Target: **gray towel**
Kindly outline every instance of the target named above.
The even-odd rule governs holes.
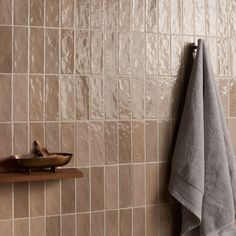
[[[173,197],[177,199],[182,205],[182,230],[181,235],[187,236],[198,235],[210,236],[225,235],[236,235],[236,229],[234,224],[236,204],[236,171],[234,157],[227,127],[217,89],[215,83],[211,65],[203,40],[198,40],[198,51],[193,66],[188,86],[185,103],[176,142],[173,156],[169,190]]]

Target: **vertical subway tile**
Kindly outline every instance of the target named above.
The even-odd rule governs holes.
[[[50,122],[45,124],[45,145],[50,152],[58,152],[56,151],[60,150],[59,143],[59,123]]]
[[[162,205],[164,206],[160,205],[162,206],[159,206],[159,231],[160,235],[171,236],[171,211],[170,206]]]
[[[184,80],[176,78],[178,79],[173,79],[171,82],[171,112],[171,116],[172,118],[176,118],[178,115],[179,109],[181,102],[181,96],[183,93],[183,81]]]
[[[170,195],[168,189],[169,178],[170,172],[170,164],[166,162],[164,163],[159,163],[159,203],[168,203],[170,200]]]
[[[159,32],[162,33],[167,33],[167,35],[170,31],[170,23],[171,25],[170,18],[170,4],[171,4],[170,0],[160,0],[159,3]]]
[[[152,207],[147,207],[146,210],[146,235],[149,236],[154,236],[158,235],[158,225],[159,227],[158,220],[158,207],[156,206],[150,206]]]
[[[141,236],[145,235],[145,208],[134,208],[133,211],[133,232],[135,236]]]
[[[93,165],[104,165],[105,161],[104,152],[104,125],[102,121],[95,121],[90,123],[90,164]]]
[[[83,172],[83,178],[79,179],[76,180],[76,195],[77,199],[76,212],[88,212],[90,209],[90,175],[89,170],[88,168],[84,168],[80,170]]]
[[[28,213],[29,208],[28,193],[28,182],[24,182],[20,183],[14,183],[14,218],[18,218],[27,217],[29,212]]]
[[[0,24],[9,25],[13,24],[12,23],[12,1],[8,1],[2,0],[0,2]]]
[[[119,170],[119,206],[120,208],[124,208],[131,207],[132,205],[132,186],[131,179],[132,175],[131,170],[131,165],[120,165]]]
[[[131,161],[131,123],[128,121],[119,121],[118,127],[119,145],[119,163],[130,163]]]
[[[133,81],[132,86],[132,117],[135,119],[142,119],[144,116],[144,77],[133,77],[132,80]]]
[[[106,31],[115,31],[117,30],[118,14],[118,1],[116,0],[104,0],[104,27]]]
[[[74,70],[74,35],[73,30],[68,30],[62,29],[61,32],[61,69],[61,73],[66,74],[72,74]]]
[[[47,120],[54,121],[59,119],[59,80],[58,76],[54,75],[46,75],[45,80],[45,119]]]
[[[74,77],[70,75],[68,76],[61,76],[60,79],[60,107],[61,119],[64,120],[73,120],[75,117],[74,97],[75,90],[74,81]]]
[[[135,207],[140,206],[144,206],[145,204],[145,165],[143,164],[136,164],[138,165],[133,165],[133,176],[132,174],[133,182],[133,206]]]
[[[88,120],[89,118],[89,78],[86,76],[76,76],[76,119],[79,120]]]
[[[90,26],[92,30],[103,30],[103,23],[104,25],[103,14],[104,10],[103,9],[104,0],[91,0],[90,3],[90,14],[91,26]]]
[[[14,27],[14,36],[13,55],[13,64],[14,72],[19,73],[26,73],[28,70],[28,29],[23,27]]]
[[[90,236],[90,215],[89,213],[85,213],[83,214],[78,214],[77,217],[77,235]]]
[[[131,70],[131,63],[130,42],[130,33],[126,32],[122,32],[124,33],[119,33],[119,73],[122,74],[130,74]]]
[[[0,152],[0,156],[10,156],[12,153],[11,149],[12,143],[12,129],[11,124],[0,124],[0,132],[1,134],[0,139],[1,147]]]
[[[118,207],[118,168],[115,166],[107,166],[109,167],[105,167],[105,208],[106,210],[113,209],[117,209]]]
[[[104,130],[105,136],[105,163],[109,165],[110,164],[116,164],[118,160],[117,159],[117,122],[115,121],[106,121],[104,122],[104,126],[105,132]]]
[[[236,28],[235,24],[236,16],[236,2],[234,1],[229,1],[228,4],[229,4],[228,11],[228,16],[230,16],[228,21],[229,29],[229,34],[231,37],[235,37],[236,35]]]
[[[132,210],[130,209],[123,209],[121,210],[120,211],[120,220],[119,224],[120,236],[128,236],[132,235]]]
[[[206,34],[210,36],[216,36],[216,29],[217,29],[216,25],[218,25],[217,22],[216,18],[217,14],[217,1],[215,0],[211,0],[213,1],[207,1],[205,2],[206,6]]]
[[[146,118],[153,119],[157,118],[158,109],[157,106],[158,93],[157,84],[157,77],[153,77],[153,76],[151,77],[146,77],[145,86],[145,110]]]
[[[31,0],[30,3],[30,25],[33,26],[43,26],[44,24],[44,1],[46,0]]]
[[[106,218],[105,216],[106,221],[105,226],[106,224],[106,235],[104,236],[110,236],[110,235],[114,236],[118,236],[118,211],[116,210],[112,210],[114,211],[106,211],[105,214]]]
[[[235,39],[231,39],[229,42],[229,58],[230,66],[229,64],[230,69],[229,67],[230,71],[230,75],[235,77],[236,75],[236,69],[234,65],[235,65],[236,61],[236,41]]]
[[[76,41],[75,48],[75,72],[81,74],[86,74],[90,72],[90,35],[88,31],[84,31],[80,30],[81,31],[76,31],[75,40]]]
[[[62,228],[62,236],[75,236],[75,219],[76,219],[75,215],[63,215],[61,220]]]
[[[158,174],[159,173],[158,164],[147,164],[146,167],[146,204],[149,205],[157,204],[158,202],[158,191],[159,187],[158,178],[159,177]]]
[[[30,28],[30,72],[33,73],[43,73],[44,71],[44,30],[41,28]]]
[[[160,78],[160,79],[158,82],[158,90],[159,88],[158,97],[159,95],[158,99],[159,117],[163,119],[164,118],[169,118],[171,114],[171,102],[170,98],[171,92],[171,87],[169,78]]]
[[[74,136],[74,132],[75,126],[74,128],[74,123],[65,123],[61,124],[61,151],[67,153],[74,153],[74,142],[75,138]],[[73,158],[67,166],[74,166],[74,158]]]
[[[92,211],[103,210],[104,208],[104,167],[92,167],[91,170],[91,209]]]
[[[44,142],[44,124],[42,123],[31,123],[30,126],[30,143],[31,147],[33,143],[36,139],[37,140],[41,143],[43,144]]]
[[[4,204],[1,204],[0,209],[0,219],[8,219],[12,218],[12,184],[1,184],[0,189],[0,197]]]
[[[130,15],[131,13],[131,0],[120,0],[119,3],[119,11],[118,9],[119,15],[119,31],[130,31],[131,19]]]
[[[141,121],[133,121],[132,124],[132,161],[135,162],[144,162],[144,123]]]
[[[190,0],[186,1],[182,1],[183,6],[183,33],[186,34],[194,34],[194,4],[194,0]]]
[[[45,232],[46,224],[45,224],[46,222],[44,217],[40,217],[38,218],[31,218],[30,221],[30,235],[33,236],[45,236]]]
[[[101,32],[92,31],[91,34],[91,71],[92,74],[102,74],[104,65],[103,64],[104,51],[103,46],[103,33]]]
[[[181,71],[182,49],[182,37],[180,36],[172,36],[171,39],[171,73],[172,75],[176,75],[181,76]]]
[[[75,27],[78,29],[88,29],[89,25],[90,11],[90,1],[88,0],[76,0],[75,5]]]
[[[76,166],[88,166],[89,164],[89,141],[88,143],[89,135],[89,126],[88,122],[80,122],[76,124],[76,138],[75,136],[76,142],[76,147],[75,152],[76,162],[77,160]]]
[[[182,33],[182,2],[184,1],[180,0],[171,0],[171,33],[174,34],[178,34]]]
[[[17,25],[28,25],[28,10],[29,0],[15,0],[14,3],[14,24]]]
[[[73,28],[74,22],[74,1],[72,0],[61,0],[61,26],[64,28]]]
[[[42,121],[44,116],[44,79],[42,75],[30,75],[29,100],[30,120],[33,121]]]
[[[144,64],[145,65],[144,61],[145,57],[145,34],[141,32],[134,32],[132,33],[131,34],[131,64],[132,74],[139,75],[143,75],[145,70]],[[154,59],[153,57],[152,59]]]
[[[231,118],[230,120],[229,118],[229,131],[231,139],[232,144],[234,151],[235,153],[236,151],[236,137],[235,139],[236,135],[236,120],[235,118]]]
[[[0,73],[11,73],[12,71],[12,32],[12,27],[10,26],[0,26],[0,43],[1,41],[0,48],[0,56],[1,54],[0,61]]]
[[[109,74],[117,74],[118,68],[118,34],[115,32],[107,33],[106,33],[104,37],[104,73]]]
[[[29,223],[28,219],[18,219],[14,221],[14,236],[29,236]]]
[[[91,213],[91,236],[103,236],[104,234],[104,212],[95,212]]]
[[[117,91],[118,93],[117,85],[118,85],[117,81],[117,77],[110,76],[106,76],[104,80],[105,85],[105,92],[104,96],[105,108],[105,118],[108,119],[116,119],[117,117]]]
[[[119,77],[118,97],[118,104],[119,118],[122,119],[126,119],[131,117],[131,78],[129,77]]]
[[[199,1],[195,1],[195,34],[198,35],[205,35],[205,0],[197,0]]]
[[[101,76],[91,76],[90,79],[90,109],[91,119],[98,120],[103,118],[104,116],[104,100],[103,81],[103,77]]]
[[[229,5],[227,0],[219,0],[217,3],[217,36],[223,37],[227,37],[228,33],[228,15],[227,13],[228,9],[228,5]]]
[[[61,180],[61,210],[62,214],[69,213],[74,213],[75,211],[75,179],[68,179],[64,180]]]
[[[169,75],[170,71],[170,37],[169,35],[160,35],[159,38],[159,75]]]
[[[13,221],[11,220],[3,220],[5,221],[0,221],[0,234],[6,236],[13,236]]]
[[[169,160],[170,152],[170,125],[169,121],[160,121],[159,124],[159,161],[167,161]]]
[[[148,33],[146,35],[146,74],[149,75],[156,75],[158,72],[158,43],[156,34]]]
[[[11,121],[11,103],[12,99],[11,84],[11,76],[9,75],[0,75],[0,111],[0,121]]]
[[[45,73],[50,74],[58,74],[59,70],[59,31],[56,29],[46,29],[45,34]]]
[[[157,31],[158,25],[157,20],[158,22],[157,13],[158,15],[157,11],[158,7],[157,9],[158,1],[156,0],[146,0],[146,30],[147,32],[151,32],[156,33]]]
[[[57,180],[49,180],[51,181],[46,181],[46,215],[56,215],[60,213],[60,182]]]
[[[28,125],[25,123],[14,123],[14,128],[13,135],[14,133],[13,140],[13,153],[16,154],[24,154],[28,153]],[[24,139],[21,138],[24,137]]]
[[[46,217],[46,234],[47,236],[51,236],[60,235],[60,228],[61,224],[60,220],[60,216],[49,216],[51,217]]]
[[[227,76],[229,71],[228,53],[228,40],[226,39],[217,39],[217,75],[222,76]]]
[[[144,31],[145,19],[145,10],[144,8],[145,4],[145,0],[135,0],[137,1],[132,1],[132,9],[131,13],[132,21],[132,30],[135,31],[139,31],[143,32]]]
[[[38,181],[40,182],[30,182],[30,216],[33,217],[40,216],[44,216],[44,182],[42,181]]]
[[[159,143],[159,137],[157,121],[146,121],[146,161],[149,162],[156,162],[159,158],[158,159]]]
[[[236,117],[236,84],[234,80],[232,80],[231,82],[230,80],[229,93],[230,97],[229,101],[230,117]],[[227,94],[227,90],[224,89],[223,92],[224,90],[225,95]]]
[[[229,86],[230,88],[229,81],[224,79],[221,79],[217,82],[219,83],[218,85],[219,93],[221,100],[221,102],[225,116],[229,117],[229,111],[230,107],[229,109],[230,104],[228,104],[230,91]]]
[[[45,26],[48,27],[58,27],[59,25],[59,1],[61,0],[46,0],[45,5],[46,3],[45,10]]]

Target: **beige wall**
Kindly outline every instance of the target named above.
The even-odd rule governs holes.
[[[0,235],[9,236],[44,236],[158,236],[178,235],[179,210],[177,205],[171,201],[167,191],[169,166],[169,154],[176,115],[183,84],[186,79],[180,64],[185,62],[184,46],[201,38],[205,38],[210,51],[226,114],[229,118],[232,137],[236,136],[236,86],[235,79],[236,73],[236,0],[231,0],[68,0],[0,0],[0,156],[28,152],[34,139],[40,140],[51,151],[74,152],[74,158],[70,165],[81,168],[84,174],[84,179],[0,185]],[[233,142],[236,148],[236,138]]]

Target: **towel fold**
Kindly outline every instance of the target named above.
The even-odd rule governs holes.
[[[227,127],[215,82],[210,62],[204,42],[200,39],[198,42],[198,51],[193,66],[187,90],[186,98],[180,124],[177,138],[173,155],[169,190],[173,197],[177,199],[182,205],[182,230],[181,235],[186,236],[197,236],[201,235],[206,236],[211,236],[236,235],[236,229],[234,224],[236,204],[236,168],[231,144]]]

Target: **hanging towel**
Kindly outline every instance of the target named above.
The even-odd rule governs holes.
[[[182,204],[182,230],[181,235],[186,236],[225,236],[236,235],[236,229],[234,224],[236,204],[236,170],[232,148],[227,127],[215,82],[213,73],[208,54],[203,40],[198,40],[198,51],[193,66],[187,90],[186,98],[177,137],[173,155],[169,191],[174,198]]]

